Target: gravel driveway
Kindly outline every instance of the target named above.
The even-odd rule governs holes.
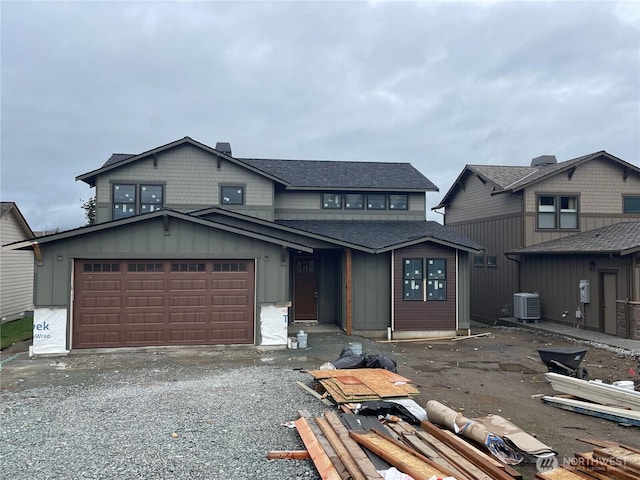
[[[295,381],[309,382],[310,375],[280,367],[268,366],[248,366],[237,368],[181,369],[178,375],[152,367],[102,372],[75,385],[53,385],[18,391],[1,392],[2,454],[0,469],[3,478],[56,479],[68,478],[95,479],[319,479],[312,462],[305,460],[266,460],[269,450],[292,450],[304,448],[297,431],[281,425],[298,417],[298,409],[306,409],[317,415],[322,412],[322,404],[299,388]]]

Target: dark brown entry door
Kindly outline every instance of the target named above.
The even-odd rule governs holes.
[[[294,257],[295,272],[294,285],[294,320],[317,320],[317,257]]]
[[[616,275],[613,273],[601,273],[602,289],[602,296],[601,301],[603,329],[604,333],[613,335],[617,335],[616,312]]]

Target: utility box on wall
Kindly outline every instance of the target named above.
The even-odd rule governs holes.
[[[580,280],[579,283],[579,295],[580,303],[590,303],[590,284],[589,280]]]

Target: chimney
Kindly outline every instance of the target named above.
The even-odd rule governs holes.
[[[232,156],[232,152],[230,143],[226,142],[217,142],[215,147],[215,151],[216,150],[229,156]]]
[[[544,155],[533,158],[531,161],[531,167],[544,167],[550,165],[557,164],[557,161],[555,155]]]

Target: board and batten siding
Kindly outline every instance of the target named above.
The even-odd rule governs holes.
[[[169,232],[165,234],[162,217],[158,217],[146,221],[87,234],[40,245],[43,261],[36,267],[36,294],[35,303],[37,307],[70,307],[72,265],[74,259],[116,259],[125,264],[127,258],[136,259],[256,259],[256,304],[290,301],[288,279],[288,261],[281,262],[281,246],[173,218],[170,219]],[[255,318],[259,318],[259,312],[257,308]]]
[[[13,319],[22,316],[24,312],[33,310],[34,266],[34,255],[33,251],[9,250],[0,252],[0,319],[5,320]],[[20,225],[13,211],[9,211],[1,218],[0,229],[0,244],[2,245],[26,239],[31,237],[26,235],[24,230]]]
[[[640,220],[640,215],[624,215],[623,210],[623,195],[640,195],[640,175],[631,172],[625,181],[623,181],[623,171],[620,166],[604,159],[596,159],[577,167],[571,178],[565,173],[561,173],[527,188],[524,195],[525,215],[525,247],[573,234],[576,231],[551,231],[537,230],[537,196],[541,194],[575,195],[579,196],[579,231],[586,231],[620,222]]]
[[[418,221],[425,220],[425,208],[426,202],[424,193],[408,193],[408,210],[371,210],[363,209],[359,210],[339,209],[322,209],[322,192],[308,192],[285,191],[275,193],[275,218],[281,220],[352,220],[365,221],[372,220],[381,221],[394,220],[409,221],[413,220]]]
[[[273,220],[273,209],[274,193],[273,182],[247,169],[222,159],[218,170],[216,156],[191,145],[182,145],[171,150],[158,154],[156,167],[152,156],[104,173],[96,178],[96,222],[101,223],[112,219],[111,202],[112,184],[118,182],[161,184],[165,186],[164,197],[164,206],[180,211],[190,211],[220,204],[220,185],[245,185],[245,206],[225,206],[268,220]]]
[[[482,266],[476,266],[474,255],[471,256],[471,267],[470,310],[471,318],[487,322],[494,322],[498,316],[503,315],[504,309],[512,309],[512,296],[519,291],[518,263],[506,257],[503,252],[521,247],[522,242],[521,227],[522,223],[521,216],[516,216],[495,218],[459,225],[450,226],[452,229],[472,239],[485,247],[484,260]],[[490,255],[496,256],[496,266],[487,265],[486,257]]]
[[[475,174],[468,174],[464,180],[464,188],[459,187],[445,211],[445,223],[449,225],[474,221],[480,218],[520,214],[522,210],[522,205],[520,197],[507,193],[503,194],[493,195],[494,185],[487,182],[483,183]]]
[[[354,332],[380,332],[386,335],[386,330],[391,324],[391,298],[390,294],[391,288],[390,280],[391,276],[391,268],[390,253],[374,255],[353,251],[352,256],[352,324]]]
[[[393,277],[394,281],[394,331],[401,332],[455,331],[457,327],[457,299],[456,250],[438,245],[427,243],[419,244],[394,251]],[[404,279],[403,275],[404,267],[404,260],[414,258],[446,258],[446,300],[440,301],[405,300],[403,293]],[[425,277],[427,272],[425,268]]]
[[[603,273],[610,273],[616,276],[616,300],[628,299],[631,295],[628,279],[632,263],[632,255],[618,259],[612,259],[605,255],[523,255],[520,260],[522,267],[522,289],[526,292],[534,292],[540,295],[541,315],[543,319],[573,326],[576,322],[575,313],[578,307],[582,310],[585,319],[579,321],[579,325],[591,330],[603,331],[602,302],[602,288],[601,281]],[[579,289],[579,280],[588,280],[590,284],[590,302],[584,305],[580,304]],[[568,312],[566,316],[562,316],[564,311]],[[615,308],[614,304],[609,307]]]

